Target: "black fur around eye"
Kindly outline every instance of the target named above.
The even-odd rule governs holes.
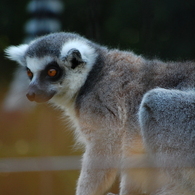
[[[57,62],[54,61],[54,62],[49,63],[46,68],[45,67],[44,73],[47,79],[48,79],[53,82],[55,82],[59,80],[62,76],[63,74],[63,72],[62,67],[61,69]]]

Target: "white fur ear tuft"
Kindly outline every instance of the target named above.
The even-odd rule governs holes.
[[[20,65],[24,65],[24,56],[26,51],[28,47],[28,45],[26,44],[21,44],[23,45],[16,46],[12,46],[8,47],[5,51],[7,59],[8,57],[11,60],[18,62]]]

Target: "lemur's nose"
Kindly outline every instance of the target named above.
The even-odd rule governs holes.
[[[26,93],[27,98],[31,101],[34,101],[38,103],[47,102],[49,100],[55,95],[56,91],[52,90],[46,90],[46,87],[42,87],[42,88],[39,86],[32,84],[30,84],[28,90],[27,95]]]
[[[30,93],[29,91],[26,95],[27,97],[30,101],[35,101],[35,96],[36,96],[34,92]]]

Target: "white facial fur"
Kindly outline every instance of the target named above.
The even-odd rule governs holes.
[[[53,61],[53,57],[49,56],[45,56],[42,58],[32,58],[28,57],[26,58],[27,66],[33,73],[37,73],[39,71],[43,70],[47,64],[48,64]]]
[[[33,58],[27,57],[26,60],[27,68],[29,68],[33,74],[34,75],[32,79],[31,83],[36,82],[37,77],[39,72],[44,69],[46,65],[53,61],[53,58],[50,56],[46,56],[42,58]]]

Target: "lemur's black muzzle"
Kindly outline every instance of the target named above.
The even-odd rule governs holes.
[[[52,98],[55,94],[57,92],[53,91],[49,91],[38,88],[36,85],[30,85],[28,89],[28,91],[26,95],[27,97],[30,101],[34,101],[38,103],[46,102]]]

